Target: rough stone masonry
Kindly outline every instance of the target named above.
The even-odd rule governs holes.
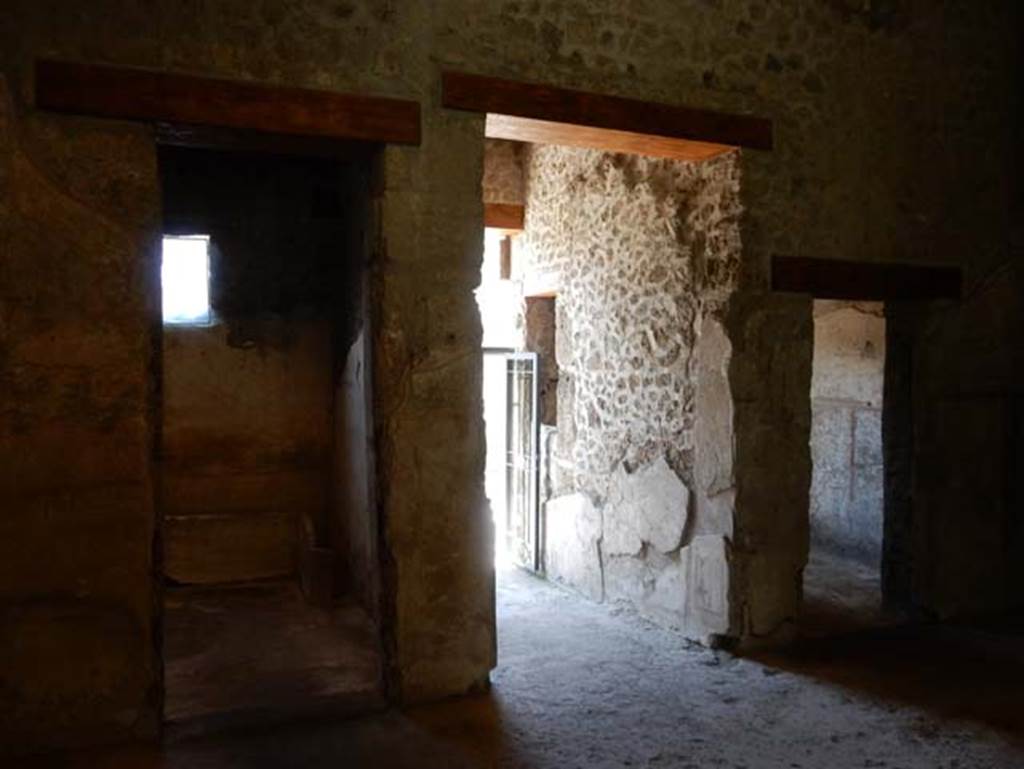
[[[552,497],[545,502],[545,570],[550,577],[570,584],[594,599],[630,600],[648,615],[703,639],[730,632],[728,550],[732,527],[733,487],[728,427],[715,438],[713,423],[729,425],[730,403],[721,398],[698,419],[698,400],[711,407],[711,388],[722,387],[729,349],[720,326],[723,308],[736,285],[740,252],[739,170],[735,153],[701,164],[602,153],[598,151],[534,145],[525,150],[527,224],[522,241],[524,284],[556,291],[555,355],[558,373],[558,428],[550,468]],[[487,168],[516,159],[506,151],[488,159]],[[702,432],[701,451],[694,436]]]

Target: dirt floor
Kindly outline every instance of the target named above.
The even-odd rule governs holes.
[[[380,710],[384,703],[379,644],[371,620],[359,607],[349,602],[325,609],[309,605],[295,582],[281,581],[222,587],[194,587],[169,589],[165,596],[165,715],[175,734],[200,731],[240,722],[248,724],[328,711],[336,715]]]
[[[874,630],[836,638],[805,640],[787,653],[742,659],[694,646],[675,633],[651,626],[626,609],[594,604],[518,571],[498,576],[499,661],[490,694],[402,712],[391,712],[354,720],[297,723],[287,727],[168,742],[164,747],[84,754],[39,765],[181,769],[254,769],[265,767],[527,767],[533,769],[584,767],[697,767],[815,769],[997,769],[1024,768],[1024,624],[1004,622],[994,627],[936,626]]]

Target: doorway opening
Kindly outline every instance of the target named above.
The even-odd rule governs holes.
[[[729,350],[722,319],[740,269],[738,152],[726,147],[694,157],[642,155],[591,146],[492,139],[485,144],[484,203],[524,207],[519,234],[487,229],[479,298],[484,337],[484,414],[487,432],[487,494],[494,512],[498,561],[523,567],[595,601],[630,603],[642,615],[704,642],[729,631],[727,546],[731,525],[731,452],[717,447],[729,406],[720,396]],[[701,438],[708,451],[694,448]]]
[[[482,389],[486,436],[485,491],[490,502],[494,529],[495,565],[500,568],[517,566],[539,570],[537,464],[538,415],[537,411],[538,355],[523,349],[521,296],[511,268],[516,231],[486,226],[480,285],[476,293],[483,331],[483,366]]]
[[[164,309],[160,373],[159,467],[161,478],[165,721],[182,726],[261,721],[312,713],[349,713],[380,707],[384,701],[373,484],[371,396],[368,361],[367,269],[371,253],[370,154],[366,151],[327,157],[161,146],[159,156],[163,201],[164,252],[162,270]]]
[[[802,635],[810,636],[832,635],[878,626],[887,620],[883,607],[881,574],[884,507],[884,469],[882,443],[882,415],[886,345],[884,306],[881,302],[822,300],[813,301],[814,335],[811,393],[811,454],[813,467],[810,494],[810,551],[803,577]]]

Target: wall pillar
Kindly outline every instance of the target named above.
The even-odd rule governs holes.
[[[44,115],[15,107],[18,76],[0,77],[0,384],[0,700],[0,745],[27,750],[156,737],[160,721],[158,601],[153,553],[156,522],[152,465],[155,398],[153,392],[159,345],[159,192],[154,144],[148,129],[121,123]]]
[[[423,145],[419,148],[386,147],[383,166],[382,229],[387,235],[373,273],[375,419],[378,504],[382,529],[386,645],[389,651],[391,682],[400,700],[407,702],[439,698],[483,687],[495,662],[493,528],[484,491],[481,325],[473,291],[478,283],[483,245],[483,211],[480,192],[483,149],[483,116],[429,110],[425,116]],[[458,163],[449,162],[444,151],[454,145],[464,149]]]
[[[732,606],[734,634],[747,646],[788,639],[793,633],[801,596],[801,574],[807,558],[809,537],[808,496],[811,476],[810,437],[810,395],[813,330],[811,300],[805,296],[742,292],[732,297],[725,323],[733,349],[728,381],[733,399],[736,497],[732,562]]]

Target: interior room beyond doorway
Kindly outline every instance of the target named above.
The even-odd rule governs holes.
[[[370,482],[369,387],[364,362],[366,338],[365,269],[370,251],[368,159],[358,156],[348,159],[167,147],[160,151],[164,230],[160,450],[163,520],[165,720],[184,727],[281,719],[300,714],[363,712],[384,702],[376,574],[376,527]]]
[[[800,627],[802,635],[827,635],[877,626],[887,621],[882,602],[881,563],[883,555],[884,473],[882,442],[882,406],[886,349],[884,306],[881,302],[817,300],[813,301],[814,347],[811,390],[811,451],[813,467],[810,494],[810,553],[803,577],[803,603]]]

